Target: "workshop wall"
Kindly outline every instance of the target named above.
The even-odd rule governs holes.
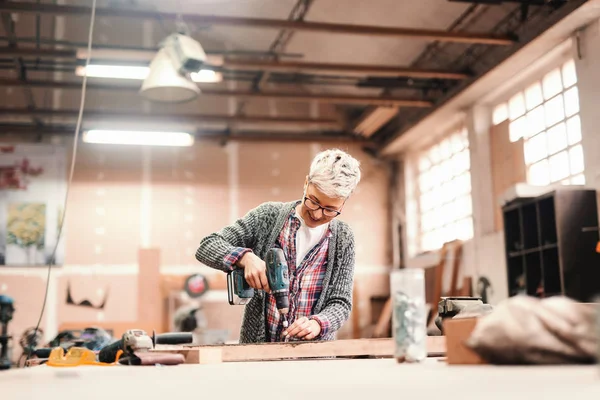
[[[370,297],[388,295],[388,273],[391,262],[390,228],[388,214],[388,173],[386,165],[370,157],[357,145],[345,143],[319,143],[233,142],[226,145],[202,141],[189,148],[138,147],[80,144],[74,177],[70,192],[65,229],[65,265],[52,270],[48,300],[41,326],[46,329],[46,338],[52,338],[60,327],[137,323],[139,273],[143,279],[145,271],[137,265],[139,248],[158,248],[160,252],[160,271],[163,276],[177,276],[200,272],[212,278],[222,273],[199,265],[194,256],[197,245],[204,236],[219,229],[265,201],[289,201],[300,198],[305,177],[313,156],[319,151],[332,147],[343,148],[362,162],[363,179],[356,193],[349,201],[341,218],[354,228],[357,244],[356,289],[360,328],[366,328],[372,321]],[[47,269],[43,266],[19,268],[4,266],[0,268],[0,291],[14,297],[17,309],[9,330],[17,337],[27,328],[35,325],[41,308]],[[237,340],[242,308],[228,306],[225,293],[220,286],[207,295],[204,301],[211,329],[228,329],[232,340]],[[354,335],[350,319],[340,333],[340,338]],[[156,296],[168,297],[164,287],[156,287]],[[86,300],[92,305],[85,307],[79,304]]]

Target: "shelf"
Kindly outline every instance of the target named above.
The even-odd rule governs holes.
[[[543,297],[544,289],[544,285],[542,271],[542,258],[539,252],[530,253],[525,256],[526,287],[526,291],[528,295],[532,296]]]
[[[541,242],[542,246],[548,243],[557,243],[557,233],[555,212],[554,197],[549,197],[540,200],[538,204],[540,224]]]
[[[521,233],[520,209],[516,209],[505,212],[504,215],[505,239],[507,252],[513,252],[523,250],[522,238]]]
[[[526,205],[521,209],[522,224],[523,234],[523,246],[525,250],[531,249],[539,247],[538,226],[538,220],[536,204],[535,203]]]
[[[558,244],[556,243],[552,243],[542,246],[538,247],[520,251],[512,252],[508,254],[510,258],[517,257],[521,257],[525,255],[551,249],[558,249]]]
[[[596,251],[597,244],[600,239],[600,232],[585,228],[598,226],[598,209],[597,194],[595,190],[579,189],[562,190],[558,189],[535,198],[521,199],[503,207],[505,254],[507,265],[508,292],[510,296],[521,294],[539,297],[550,297],[556,295],[565,295],[577,301],[590,302],[600,291],[600,255]]]
[[[526,293],[526,284],[525,269],[524,260],[523,256],[518,258],[514,258],[509,260],[508,268],[508,272],[509,288],[517,293]]]
[[[558,248],[556,247],[554,248],[545,249],[542,253],[542,260],[544,271],[544,286],[547,292],[556,293],[561,293],[562,289],[560,267],[559,263]]]

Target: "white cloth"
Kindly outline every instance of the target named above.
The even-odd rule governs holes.
[[[300,220],[301,224],[296,236],[296,268],[300,265],[306,255],[321,239],[328,228],[328,224],[324,224],[314,228],[311,228],[306,225],[302,217],[297,212],[296,215]]]
[[[598,338],[596,332],[596,304],[583,304],[564,296],[556,296],[540,299],[531,296],[519,295],[507,299],[500,303],[493,312],[479,319],[466,345],[492,364],[554,364],[587,363],[595,362],[598,345]]]

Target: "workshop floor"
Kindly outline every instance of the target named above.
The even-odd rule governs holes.
[[[353,398],[372,399],[435,399],[445,400],[544,399],[598,399],[600,394],[600,369],[595,366],[517,367],[473,366],[449,366],[432,358],[421,364],[398,364],[392,359],[364,360],[283,361],[277,362],[232,363],[206,365],[183,365],[172,367],[94,367],[56,368],[44,366],[0,372],[0,399],[68,399],[103,400],[115,398],[179,400],[188,399],[251,399],[310,400],[322,398],[345,399],[351,394]]]

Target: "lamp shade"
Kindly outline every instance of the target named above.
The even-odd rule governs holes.
[[[162,48],[157,53],[150,65],[150,72],[144,81],[140,90],[141,95],[151,101],[177,103],[190,101],[196,98],[200,93],[199,87],[189,77],[178,72],[175,67],[170,58],[166,48]]]

